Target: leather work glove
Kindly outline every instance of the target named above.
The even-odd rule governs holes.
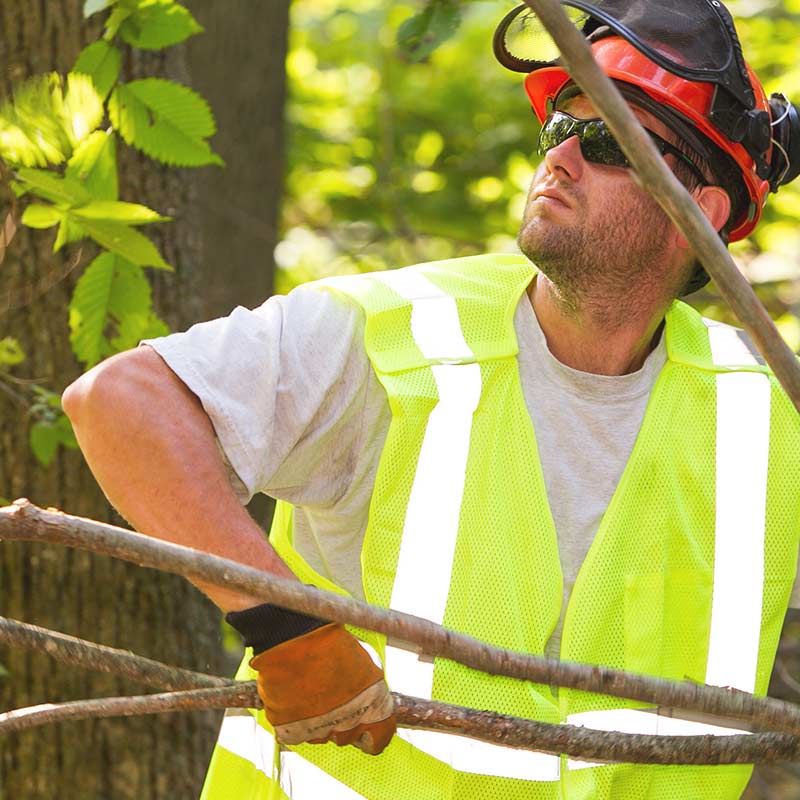
[[[243,635],[246,645],[253,647],[255,655],[249,663],[257,673],[258,690],[267,718],[273,726],[279,743],[287,744],[335,742],[339,746],[351,744],[369,754],[377,755],[388,745],[396,729],[392,698],[380,670],[356,638],[341,625],[328,622],[266,603],[246,610],[227,614],[225,619]]]

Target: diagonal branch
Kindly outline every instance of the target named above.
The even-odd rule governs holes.
[[[800,755],[800,745],[796,737],[785,734],[764,734],[721,736],[655,736],[598,731],[569,725],[554,725],[393,693],[396,716],[401,727],[446,732],[518,749],[527,749],[596,761],[618,761],[632,763],[693,764],[724,764],[766,761],[797,760]],[[230,707],[261,708],[255,682],[236,682],[179,669],[135,655],[0,617],[0,642],[42,651],[63,662],[120,674],[138,681],[175,685],[196,675],[200,686],[208,686],[212,681],[227,684],[219,687],[132,697],[120,697],[41,705],[0,714],[0,734],[18,732],[42,725],[72,720]]]
[[[216,585],[243,591],[278,605],[339,622],[357,625],[414,645],[423,654],[447,658],[483,672],[631,699],[639,702],[750,721],[760,729],[800,734],[800,706],[769,698],[758,698],[741,691],[630,674],[602,667],[565,662],[500,649],[417,617],[369,605],[352,599],[306,587],[297,582],[273,577],[256,569],[181,546],[157,540],[107,524],[72,516],[53,509],[43,510],[23,499],[0,511],[0,539],[54,543],[93,551]]]

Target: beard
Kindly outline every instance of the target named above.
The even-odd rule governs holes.
[[[620,301],[628,303],[640,292],[664,291],[664,252],[672,221],[652,197],[636,187],[628,187],[625,192],[613,193],[602,202],[590,201],[575,185],[558,188],[569,199],[572,206],[565,220],[562,211],[529,200],[518,236],[519,248],[553,284],[566,310],[607,310],[613,317],[620,318]]]

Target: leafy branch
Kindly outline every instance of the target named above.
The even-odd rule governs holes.
[[[11,208],[0,233],[0,262],[4,256],[19,225],[42,230],[55,229],[54,254],[69,244],[90,240],[100,251],[80,276],[69,306],[70,341],[76,357],[87,368],[106,357],[135,345],[141,338],[163,335],[169,331],[153,310],[151,289],[143,268],[172,269],[141,227],[170,220],[144,205],[120,200],[117,155],[119,139],[158,162],[173,166],[223,165],[222,159],[212,150],[207,140],[217,131],[213,115],[206,101],[190,88],[166,79],[153,78],[125,81],[121,80],[122,45],[154,51],[176,45],[203,30],[187,8],[174,0],[84,0],[84,17],[107,13],[101,38],[85,47],[66,77],[53,73],[30,78],[14,87],[10,98],[0,103],[0,175],[12,191]],[[61,415],[61,421],[51,424],[47,447],[41,445],[44,427],[32,428],[35,455],[45,467],[52,458],[52,447],[72,442],[68,421]],[[11,299],[0,307],[0,312],[32,302],[43,287],[27,287],[19,303]],[[62,429],[64,436],[51,436]]]

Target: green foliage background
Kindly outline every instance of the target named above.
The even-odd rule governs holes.
[[[278,291],[286,291],[301,282],[326,275],[396,267],[420,261],[490,251],[512,251],[527,187],[538,160],[535,149],[538,127],[522,89],[521,77],[504,71],[491,54],[491,36],[498,19],[515,4],[503,2],[384,3],[379,0],[299,0],[294,2],[288,67],[290,98],[287,114],[289,157],[283,218],[284,234],[276,252]],[[731,249],[792,347],[800,349],[800,226],[800,180],[771,196],[757,233]],[[781,91],[800,104],[800,68],[796,57],[800,26],[800,0],[732,0],[727,4],[736,17],[746,56],[769,92]],[[419,31],[420,13],[435,6],[428,31],[447,40],[431,52],[409,36]],[[734,322],[712,287],[692,298],[692,302],[716,318]],[[411,58],[398,47],[398,30],[406,43],[415,48]]]

